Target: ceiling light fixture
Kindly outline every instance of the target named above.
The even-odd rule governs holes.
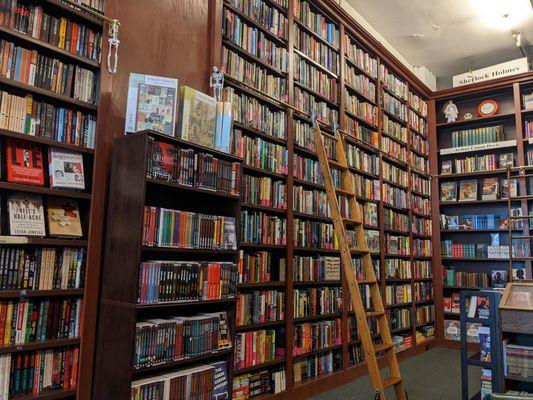
[[[533,11],[530,0],[471,0],[471,3],[475,11],[488,26],[506,31],[511,30],[532,14]]]

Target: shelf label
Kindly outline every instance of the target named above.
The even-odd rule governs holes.
[[[533,144],[533,137],[529,137],[528,139],[528,143],[531,144]]]
[[[442,149],[440,151],[441,155],[469,152],[475,151],[488,150],[492,149],[516,146],[517,140],[509,140],[505,141],[490,143],[474,145],[458,147]]]

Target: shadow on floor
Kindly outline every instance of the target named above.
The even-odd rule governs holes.
[[[461,400],[461,384],[460,351],[444,348],[437,348],[400,362],[400,366],[409,400]],[[374,400],[373,393],[371,387],[369,377],[365,376],[351,383],[313,397],[312,400]],[[477,368],[469,368],[470,398],[479,391],[481,370]],[[387,394],[387,400],[395,398],[392,388]]]

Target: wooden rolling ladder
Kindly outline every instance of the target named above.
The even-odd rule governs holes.
[[[358,332],[360,336],[370,377],[376,394],[376,399],[385,400],[385,390],[393,386],[398,400],[406,400],[407,396],[404,388],[396,355],[394,349],[387,319],[373,265],[364,232],[363,225],[355,195],[354,184],[348,167],[345,150],[344,140],[341,134],[334,136],[321,131],[318,121],[313,117],[315,132],[315,141],[320,164],[324,178],[328,201],[331,209],[335,231],[339,244],[344,274],[348,285],[351,303],[356,316]],[[359,285],[369,285],[371,300],[373,307],[372,311],[365,310],[362,300]],[[375,316],[381,337],[382,343],[374,344],[367,320]],[[365,279],[357,281],[353,267],[352,254],[360,255],[362,269]],[[337,161],[328,158],[324,144],[324,137],[334,141],[336,147]],[[345,218],[341,215],[337,196],[345,196],[348,200],[350,218]],[[377,358],[378,354],[383,355],[390,372],[390,377],[382,378]],[[358,248],[351,248],[345,224],[355,226],[355,235]],[[341,171],[341,182],[342,188],[334,188],[330,167]]]

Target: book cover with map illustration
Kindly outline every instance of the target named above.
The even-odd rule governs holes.
[[[217,104],[216,100],[212,97],[187,86],[182,86],[180,93],[179,120],[178,134],[181,139],[203,146],[211,148],[215,147],[216,112]]]

